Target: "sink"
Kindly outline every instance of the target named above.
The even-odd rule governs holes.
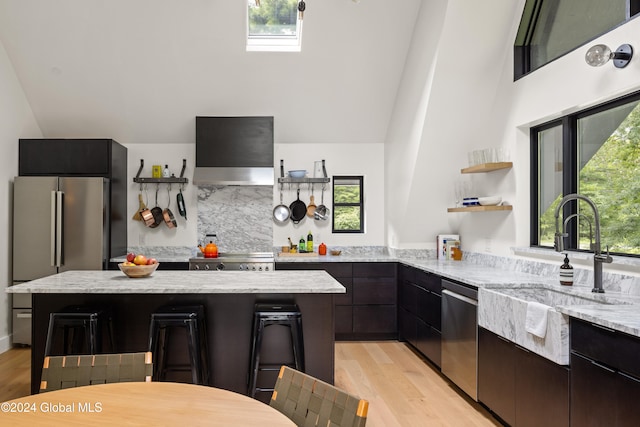
[[[606,304],[625,304],[626,302],[601,296],[603,294],[587,293],[582,294],[565,292],[559,290],[537,287],[532,288],[517,288],[495,289],[495,291],[519,299],[541,303],[550,307],[583,305]]]
[[[567,316],[557,311],[555,307],[564,306],[611,304],[630,304],[630,302],[611,297],[606,294],[598,294],[572,289],[556,289],[537,284],[516,288],[498,288],[492,289],[480,288],[478,295],[478,325],[495,333],[507,339],[560,365],[569,365],[569,320]],[[528,302],[536,302],[549,306],[547,322],[547,330],[544,338],[537,337],[525,331],[525,322]]]

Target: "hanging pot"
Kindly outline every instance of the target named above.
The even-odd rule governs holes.
[[[177,227],[177,223],[173,214],[169,207],[171,198],[170,193],[170,187],[168,187],[168,205],[163,211],[163,217],[164,221],[168,228],[175,228]]]
[[[147,227],[151,227],[154,223],[155,222],[154,217],[150,209],[145,205],[140,211],[140,215],[142,219],[142,220]],[[146,188],[145,189],[145,193],[148,203],[148,194]]]
[[[306,215],[311,218],[313,218],[315,213],[316,207],[314,199],[313,190],[313,186],[310,198],[310,202],[308,206],[307,207]]]
[[[155,228],[160,225],[160,224],[164,219],[163,214],[163,210],[158,205],[157,194],[158,196],[158,188],[156,189],[155,206],[151,209],[151,213],[153,216],[153,222],[151,225],[147,224],[150,228]]]
[[[291,213],[289,207],[283,204],[282,187],[280,193],[280,204],[276,206],[273,210],[273,214],[274,220],[278,223],[284,223],[289,220]]]
[[[290,217],[294,224],[298,224],[306,215],[307,208],[304,202],[300,200],[299,196],[300,192],[300,188],[297,191],[297,200],[291,203],[289,208],[291,213]]]

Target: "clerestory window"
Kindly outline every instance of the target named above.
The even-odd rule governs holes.
[[[247,51],[262,51],[299,52],[301,48],[303,13],[298,11],[300,2],[296,0],[248,0],[247,17]]]
[[[523,76],[568,53],[634,17],[640,12],[640,0],[526,0],[525,6],[514,45],[514,79],[518,79]]]

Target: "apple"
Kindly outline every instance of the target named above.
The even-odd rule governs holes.
[[[126,266],[134,266],[136,265],[132,262],[126,261],[121,265]]]
[[[157,260],[154,258],[148,258],[147,261],[147,265],[152,265],[157,263]]]
[[[139,265],[146,265],[147,263],[147,259],[144,255],[140,254],[136,255],[133,261],[134,264]]]
[[[132,252],[126,255],[126,260],[129,262],[133,262],[136,256],[136,254]]]

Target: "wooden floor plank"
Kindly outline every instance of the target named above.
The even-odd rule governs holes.
[[[403,343],[392,341],[379,342],[336,342],[335,385],[362,398],[369,400],[369,414],[366,427],[390,427],[394,426],[411,427],[484,427],[501,425],[480,405],[472,400],[458,389],[432,365]],[[14,348],[0,355],[0,402],[27,395],[30,391],[30,348]]]

